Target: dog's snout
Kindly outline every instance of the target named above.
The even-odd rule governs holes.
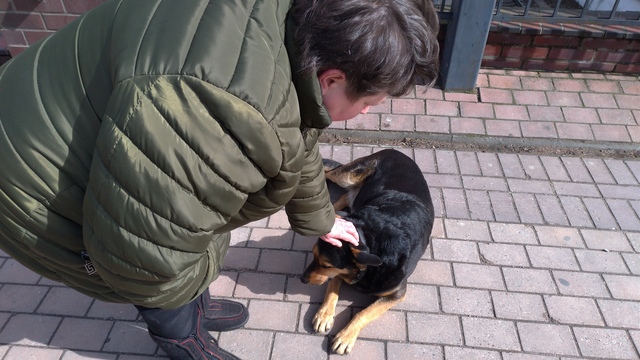
[[[300,279],[303,284],[308,284],[309,282],[309,281],[308,277],[302,276],[301,275]]]

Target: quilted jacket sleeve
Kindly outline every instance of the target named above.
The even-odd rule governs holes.
[[[303,168],[300,181],[295,195],[287,205],[286,208],[290,224],[295,231],[303,235],[314,236],[323,235],[329,233],[333,225],[335,217],[335,213],[330,201],[329,193],[326,185],[322,162],[322,158],[319,151],[318,140],[321,130],[317,129],[307,129],[305,132],[305,145],[306,149],[305,158],[305,164]]]
[[[228,244],[214,244],[218,236],[213,233],[240,210],[250,194],[264,188],[268,178],[278,174],[282,161],[278,135],[256,110],[223,91],[198,80],[179,76],[142,76],[121,82],[114,89],[98,137],[84,204],[85,222],[85,244],[101,277],[118,291],[133,292],[141,298],[156,294],[144,294],[145,288],[156,289],[159,282],[171,287],[162,290],[167,293],[185,293],[192,296],[212,270],[208,256],[213,256],[220,263]],[[233,122],[225,125],[215,119],[230,118],[224,111],[233,111]],[[122,283],[136,288],[117,289]]]

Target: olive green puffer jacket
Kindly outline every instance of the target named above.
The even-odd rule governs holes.
[[[32,270],[100,300],[132,303],[150,307],[173,308],[191,301],[216,278],[229,243],[229,230],[274,213],[285,206],[294,231],[307,235],[320,235],[330,231],[334,217],[323,176],[317,142],[320,130],[330,124],[316,78],[299,78],[289,58],[295,50],[288,42],[286,18],[291,1],[255,0],[110,0],[0,67],[0,248]]]

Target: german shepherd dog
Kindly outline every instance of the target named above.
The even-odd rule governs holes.
[[[355,224],[360,236],[360,244],[356,247],[344,242],[342,247],[337,247],[318,239],[313,248],[314,260],[308,265],[301,278],[302,283],[321,285],[330,279],[324,300],[313,320],[313,327],[316,332],[323,333],[328,332],[334,324],[335,309],[341,284],[345,282],[355,287],[358,291],[377,296],[377,300],[353,317],[346,327],[337,334],[332,343],[332,350],[339,354],[345,354],[351,351],[360,332],[369,323],[405,298],[408,278],[415,269],[429,242],[434,220],[434,210],[428,186],[420,170],[413,160],[397,150],[386,149],[344,165],[328,160],[323,161],[328,185],[337,184],[344,194],[333,204],[339,216]],[[340,210],[347,210],[343,215]]]

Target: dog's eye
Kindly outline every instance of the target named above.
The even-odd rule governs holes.
[[[325,269],[329,269],[333,267],[332,266],[321,264],[320,267]]]

